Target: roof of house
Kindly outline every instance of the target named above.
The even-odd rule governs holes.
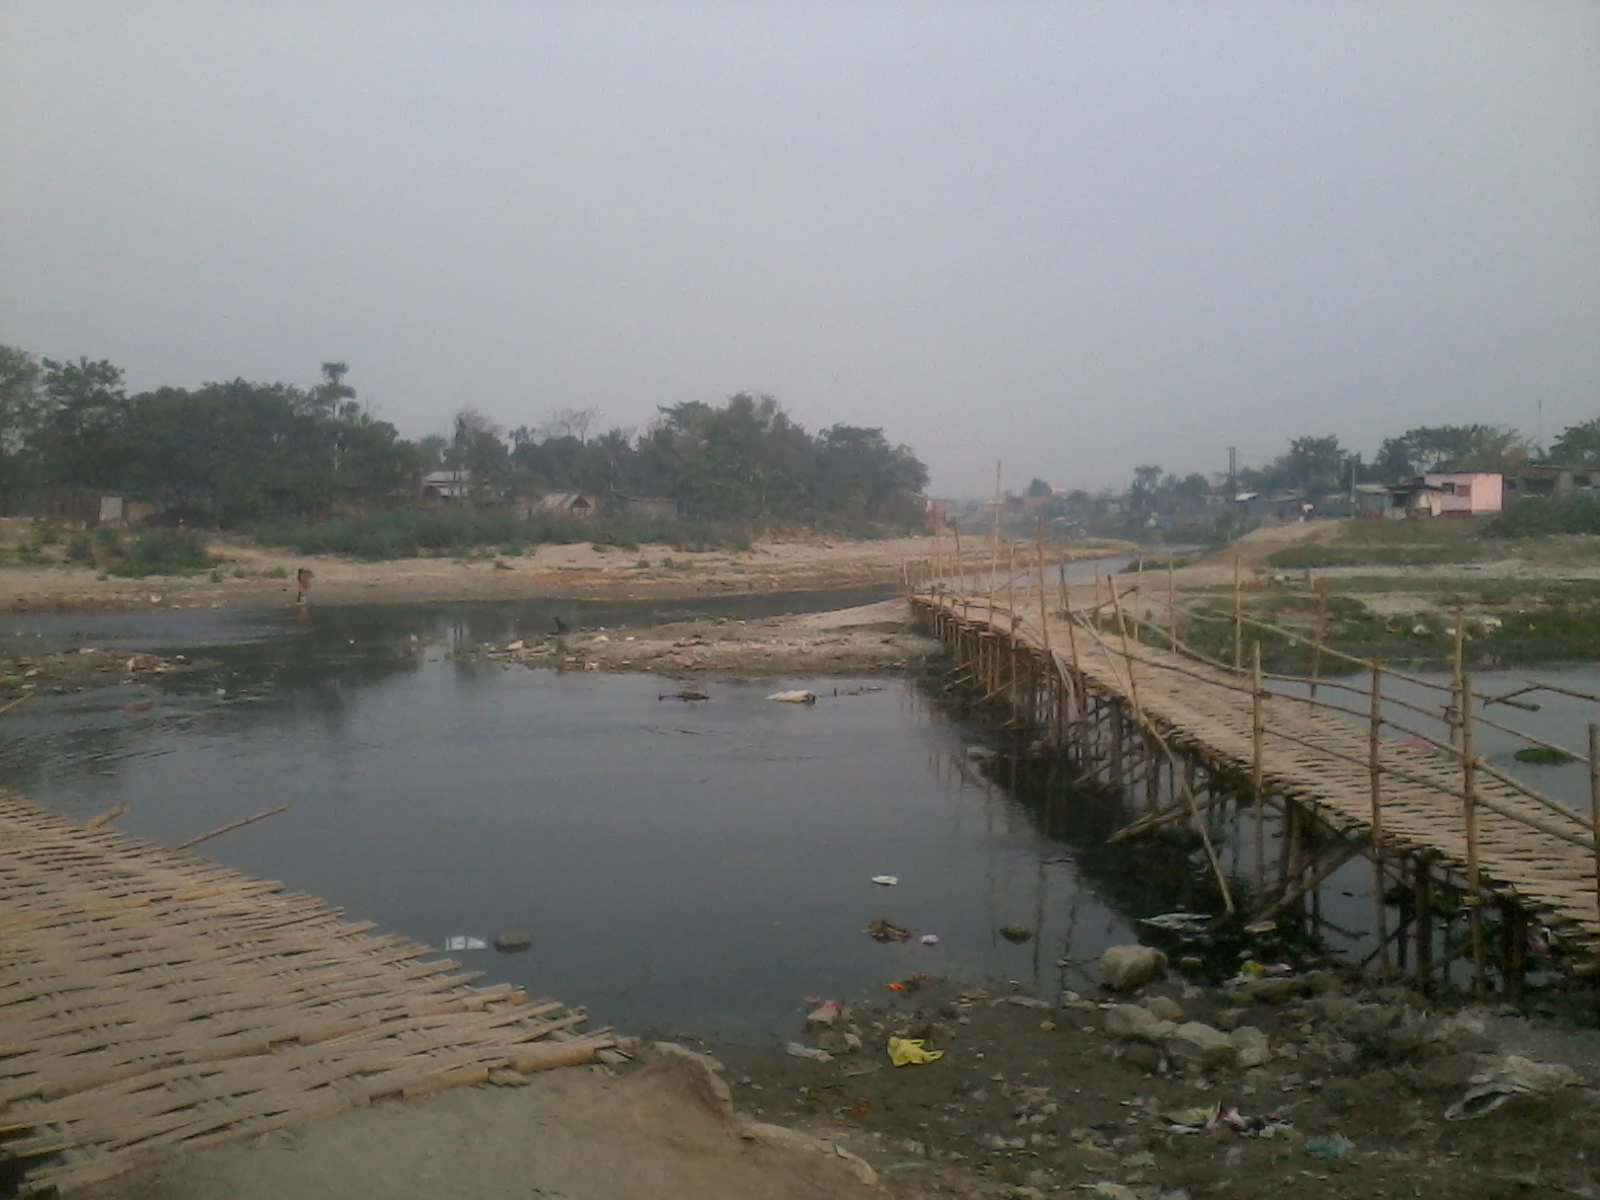
[[[555,492],[545,494],[539,502],[541,507],[548,509],[562,509],[578,507],[592,507],[592,501],[584,494],[580,492]]]

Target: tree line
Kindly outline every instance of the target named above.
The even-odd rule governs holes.
[[[323,362],[318,381],[309,387],[235,379],[192,389],[165,387],[129,395],[122,370],[106,360],[58,361],[0,345],[0,509],[7,513],[82,510],[97,494],[118,493],[151,501],[161,512],[227,528],[283,518],[314,520],[334,513],[369,512],[415,504],[429,471],[461,470],[468,504],[491,508],[550,491],[585,491],[601,501],[631,494],[671,499],[684,517],[756,523],[913,524],[922,521],[928,472],[909,447],[891,443],[880,429],[840,424],[809,434],[771,396],[739,394],[719,404],[693,401],[662,407],[646,430],[595,429],[596,412],[564,409],[538,425],[505,430],[473,408],[456,413],[450,434],[408,440],[359,400],[344,362]]]
[[[1384,440],[1370,462],[1342,445],[1336,434],[1291,437],[1286,451],[1262,466],[1241,468],[1231,480],[1224,472],[1216,476],[1219,487],[1231,482],[1237,489],[1256,492],[1301,491],[1312,497],[1345,492],[1356,483],[1395,484],[1433,472],[1491,472],[1512,475],[1525,466],[1546,463],[1568,466],[1600,466],[1600,417],[1568,426],[1544,450],[1526,436],[1506,426],[1473,423],[1417,427]],[[1129,495],[1133,509],[1155,511],[1170,507],[1173,502],[1205,495],[1211,489],[1205,476],[1194,474],[1181,478],[1153,464],[1136,467]]]

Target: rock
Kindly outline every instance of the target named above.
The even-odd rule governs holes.
[[[1017,925],[1003,925],[997,930],[1004,939],[1015,944],[1020,944],[1029,941],[1033,936],[1033,931],[1028,927]]]
[[[1125,945],[1108,948],[1103,954],[1100,963],[1100,975],[1102,986],[1112,991],[1124,992],[1139,988],[1164,974],[1167,966],[1167,956],[1159,950],[1140,945]]]
[[[1326,995],[1316,997],[1307,1003],[1308,1014],[1315,1019],[1327,1021],[1337,1021],[1357,1006],[1357,1001],[1347,996],[1339,995]]]
[[[1216,1028],[1230,1032],[1237,1029],[1245,1024],[1249,1018],[1249,1012],[1246,1008],[1235,1007],[1223,1010],[1218,1013],[1213,1022]]]
[[[1237,1052],[1229,1036],[1209,1025],[1191,1021],[1178,1026],[1166,1040],[1167,1054],[1176,1061],[1204,1068],[1222,1066],[1234,1062]]]
[[[689,1091],[713,1114],[731,1120],[735,1113],[730,1089],[723,1076],[724,1066],[719,1060],[671,1042],[654,1042],[650,1048],[649,1065],[652,1070],[676,1076],[684,1081]]]
[[[503,953],[513,953],[527,950],[531,945],[532,939],[530,935],[519,933],[509,933],[496,936],[492,941],[494,949]]]
[[[1231,1032],[1229,1039],[1236,1052],[1236,1063],[1243,1070],[1263,1065],[1272,1059],[1268,1037],[1261,1030],[1253,1026],[1243,1026]]]
[[[1461,1013],[1441,1020],[1432,1030],[1430,1040],[1438,1044],[1447,1053],[1491,1053],[1495,1047],[1494,1040],[1487,1035],[1485,1022],[1481,1017],[1470,1013]]]
[[[1181,1022],[1185,1020],[1186,1016],[1184,1009],[1176,1000],[1166,996],[1157,995],[1147,998],[1143,1005],[1162,1021]]]
[[[999,998],[991,1003],[1001,1003],[1033,1009],[1049,1010],[1052,1006],[1046,1001],[1033,997],[1014,994]]]
[[[876,1187],[878,1175],[869,1164],[837,1143],[818,1138],[784,1127],[754,1121],[746,1117],[740,1117],[737,1122],[738,1135],[743,1139],[774,1147],[805,1152],[818,1153],[836,1159],[866,1187]]]
[[[1143,1006],[1134,1004],[1118,1004],[1105,1011],[1104,1026],[1107,1033],[1119,1037],[1149,1038],[1152,1032],[1161,1022],[1151,1011]]]

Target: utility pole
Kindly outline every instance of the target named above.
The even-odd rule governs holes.
[[[1228,449],[1228,458],[1229,502],[1232,503],[1236,499],[1238,492],[1237,457],[1237,448],[1231,445]]]

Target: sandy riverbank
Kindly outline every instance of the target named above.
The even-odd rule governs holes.
[[[270,607],[294,602],[294,572],[303,567],[313,571],[311,603],[334,605],[545,598],[592,599],[663,599],[811,590],[834,590],[900,582],[907,567],[925,572],[935,553],[950,554],[951,540],[923,536],[871,541],[845,541],[819,537],[760,541],[749,551],[682,552],[653,544],[630,550],[586,544],[542,545],[520,557],[433,557],[374,562],[305,555],[225,539],[212,544],[218,567],[210,574],[123,579],[103,576],[92,568],[63,564],[0,567],[0,606],[15,612],[97,612],[159,607]],[[1069,559],[1101,557],[1126,551],[1120,543],[1095,542],[1069,547],[1061,555]]]

